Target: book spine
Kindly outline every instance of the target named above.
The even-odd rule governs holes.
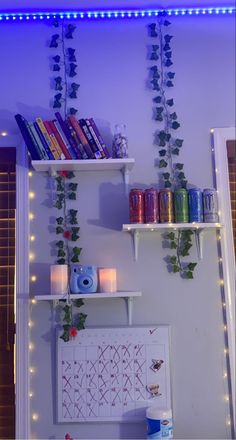
[[[40,118],[36,118],[36,122],[37,122],[43,135],[46,140],[48,145],[55,160],[61,159],[50,137],[42,119]]]
[[[45,127],[48,133],[51,140],[53,146],[56,151],[56,155],[58,160],[64,160],[65,158],[65,156],[60,147],[58,143],[54,133],[52,130],[50,123],[50,121],[46,120],[47,121],[43,121]],[[56,157],[55,158],[56,160]]]
[[[62,130],[67,139],[69,144],[70,144],[70,149],[69,151],[72,158],[73,159],[78,159],[77,155],[76,146],[73,138],[72,137],[68,128],[63,120],[61,115],[60,112],[56,112],[55,115],[59,124],[60,124]]]
[[[34,123],[29,122],[30,129],[34,137],[40,151],[40,153],[41,159],[46,160],[50,159],[49,158],[44,148],[40,138],[34,126]]]
[[[97,146],[98,149],[101,153],[102,158],[106,158],[106,156],[101,144],[100,143],[98,138],[89,120],[90,119],[85,119],[85,121],[92,137],[94,141]]]
[[[81,119],[78,121],[80,126],[83,131],[85,136],[86,136],[88,142],[94,154],[96,159],[100,159],[102,158],[101,153],[98,148],[92,137],[92,136],[89,130],[85,121],[85,119]]]
[[[53,156],[48,144],[47,143],[44,136],[43,135],[37,122],[35,120],[34,125],[35,129],[38,134],[38,135],[41,140],[43,146],[48,156],[49,160],[54,160],[54,156]]]
[[[25,143],[29,152],[31,156],[32,160],[39,160],[41,159],[37,150],[33,139],[31,133],[28,128],[26,123],[27,123],[26,119],[21,115],[20,114],[16,114],[15,117],[15,119],[20,130]]]
[[[106,158],[110,158],[110,155],[106,146],[103,139],[97,126],[93,118],[89,118],[89,123],[90,121],[91,126],[94,130],[95,134],[96,134],[99,141],[102,146],[103,150],[105,154]]]
[[[59,120],[54,119],[53,122],[55,128],[58,132],[67,150],[69,157],[70,155],[69,159],[73,159],[73,158],[70,153],[71,149],[71,147],[61,127],[58,121]]]
[[[71,157],[64,142],[59,133],[56,126],[55,127],[54,121],[48,121],[51,129],[55,137],[66,160],[71,159]]]
[[[88,157],[79,138],[78,137],[74,129],[68,120],[65,121],[67,126],[70,131],[71,135],[75,141],[76,143],[77,152],[81,159],[88,159]]]
[[[70,124],[71,124],[75,131],[83,146],[84,150],[86,153],[88,158],[90,159],[94,159],[95,157],[95,156],[88,142],[86,137],[79,124],[75,116],[73,115],[71,115],[67,117]]]

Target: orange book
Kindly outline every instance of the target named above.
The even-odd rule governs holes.
[[[55,147],[54,143],[53,143],[50,135],[49,134],[43,121],[41,118],[36,118],[36,121],[47,143],[54,158],[56,160],[60,159],[60,156],[56,148]]]
[[[49,135],[52,143],[56,151],[58,158],[59,159],[64,160],[65,158],[65,156],[56,138],[51,126],[50,121],[44,121],[44,124]]]

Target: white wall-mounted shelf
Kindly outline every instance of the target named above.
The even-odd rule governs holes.
[[[143,293],[139,291],[118,291],[113,293],[107,293],[103,292],[99,293],[91,293],[83,294],[85,293],[75,294],[71,294],[70,297],[71,300],[76,299],[102,299],[107,298],[111,299],[118,298],[124,298],[127,304],[128,318],[128,325],[132,325],[133,302],[134,297],[140,297]],[[34,297],[36,301],[52,301],[56,303],[61,300],[65,300],[68,298],[66,294],[65,296],[60,295],[37,295]]]
[[[42,172],[47,172],[52,175],[59,171],[67,170],[68,171],[81,171],[79,172],[88,171],[103,171],[116,170],[121,171],[127,191],[129,180],[129,175],[134,165],[135,161],[133,158],[123,158],[121,159],[99,159],[77,160],[44,160],[32,161],[32,166],[35,171]]]
[[[124,232],[129,232],[132,236],[133,240],[134,252],[134,257],[136,262],[138,258],[138,248],[140,236],[140,233],[164,232],[169,231],[175,231],[190,230],[194,232],[197,251],[198,256],[199,260],[203,258],[203,232],[208,229],[213,229],[217,230],[223,227],[220,223],[202,223],[169,223],[147,224],[140,224],[136,223],[130,224],[124,224],[122,228]]]

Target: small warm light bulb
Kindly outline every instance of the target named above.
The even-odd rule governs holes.
[[[225,372],[223,376],[223,378],[227,378],[227,372]]]
[[[30,199],[34,199],[35,197],[35,193],[31,191],[30,193],[29,191],[29,197]]]
[[[34,282],[38,279],[37,278],[36,275],[32,275],[31,277],[31,281]],[[32,301],[33,301],[33,300],[32,299]]]
[[[29,260],[32,261],[35,259],[35,255],[32,253],[30,253],[29,256]]]
[[[31,368],[30,366],[29,371],[32,375],[35,371],[36,370],[32,367]]]
[[[33,392],[29,392],[29,397],[32,398],[33,396]]]
[[[214,129],[212,127],[210,130],[211,133],[214,133]]]
[[[32,419],[33,421],[37,421],[39,419],[39,415],[37,413],[33,413],[32,415]]]
[[[216,238],[219,240],[221,240],[221,235],[220,235]]]
[[[224,399],[226,400],[224,401],[229,401],[229,396],[227,395],[225,395]]]
[[[223,328],[224,328],[224,331],[227,331],[227,326],[225,324]]]
[[[34,215],[31,211],[29,214],[29,219],[32,220],[34,219]]]
[[[9,134],[5,131],[2,131],[1,134],[0,132],[1,136],[5,137]]]
[[[31,352],[34,348],[34,345],[35,344],[31,343],[29,345],[29,349]]]
[[[32,171],[29,171],[28,174],[29,177],[32,177],[33,175]]]
[[[219,283],[222,287],[224,284],[224,280],[222,279],[220,279]]]
[[[219,262],[222,263],[223,259],[221,258],[219,258]]]
[[[34,299],[32,299],[31,302],[32,304],[36,304],[38,302]]]
[[[224,350],[224,354],[227,354],[228,353],[228,349],[226,347]]]
[[[33,327],[33,321],[30,320],[28,323],[28,327],[31,328]]]
[[[227,420],[227,425],[230,426],[231,425],[231,421],[229,420]]]
[[[226,307],[226,303],[225,302],[221,304],[223,305],[221,306]]]
[[[33,235],[30,236],[30,241],[35,241],[35,236]]]

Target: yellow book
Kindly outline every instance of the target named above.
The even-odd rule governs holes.
[[[55,160],[57,160],[61,159],[60,155],[57,150],[46,128],[42,119],[38,117],[37,119],[36,117],[36,122],[37,122],[40,129],[51,151]]]

